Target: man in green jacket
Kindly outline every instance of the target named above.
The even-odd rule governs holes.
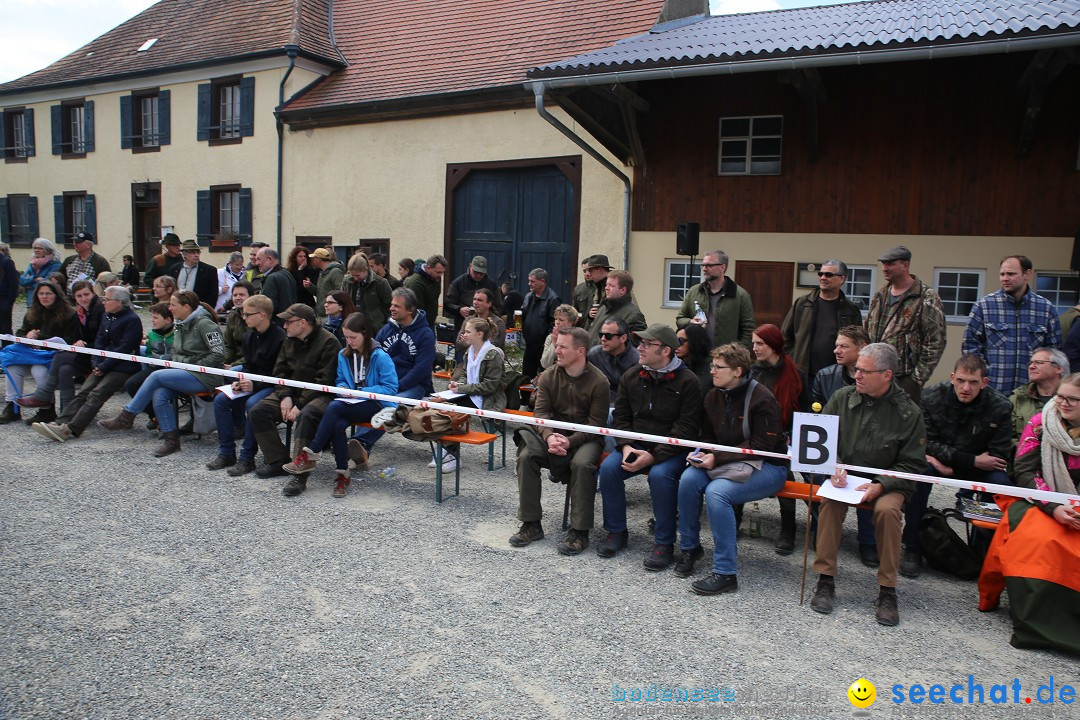
[[[448,267],[448,260],[443,255],[433,255],[404,281],[404,286],[412,291],[417,297],[417,307],[425,311],[429,326],[434,330],[437,323],[439,300],[442,294],[442,279]]]
[[[573,292],[573,306],[578,310],[579,316],[578,326],[587,330],[591,329],[596,315],[606,297],[606,281],[609,272],[614,269],[609,263],[608,256],[601,254],[597,254],[589,257],[582,262],[582,270],[585,280],[576,286]]]
[[[838,329],[851,325],[862,325],[862,315],[860,309],[844,295],[842,289],[848,273],[846,264],[838,260],[827,260],[818,267],[818,287],[806,295],[796,300],[784,320],[781,329],[784,340],[784,351],[790,355],[811,381],[820,370],[836,364],[834,352]]]
[[[618,270],[608,274],[605,286],[605,298],[594,318],[589,331],[590,347],[599,346],[601,329],[603,325],[617,318],[623,319],[631,332],[646,330],[647,324],[645,317],[632,298],[633,278],[629,272]]]
[[[326,296],[335,291],[342,289],[344,274],[344,267],[327,248],[318,248],[309,255],[309,261],[313,268],[320,271],[316,284],[315,301],[315,307],[318,318],[322,320],[326,318],[324,303]]]
[[[688,290],[676,319],[677,328],[682,328],[691,323],[705,325],[714,348],[729,342],[740,342],[749,348],[751,344],[751,336],[756,326],[750,295],[725,275],[729,260],[728,255],[719,249],[704,254],[702,265],[703,282],[692,287]]]
[[[894,347],[884,343],[872,343],[861,350],[855,368],[855,385],[838,390],[825,407],[824,414],[839,416],[838,463],[872,467],[894,472],[923,473],[926,467],[926,431],[922,413],[901,388],[893,382],[899,360]],[[851,478],[856,490],[865,491],[861,502],[872,505],[880,563],[877,573],[879,588],[876,617],[879,624],[893,626],[899,623],[896,593],[896,583],[901,551],[903,505],[914,489],[913,482],[882,474],[869,481]],[[825,498],[820,504],[814,570],[820,574],[810,605],[813,610],[825,614],[832,613],[835,600],[834,578],[837,572],[837,556],[843,523],[848,507],[846,503]],[[838,488],[850,484],[845,470],[839,470],[830,480]]]

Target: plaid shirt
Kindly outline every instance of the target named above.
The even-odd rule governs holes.
[[[1017,387],[1029,382],[1026,369],[1032,352],[1041,347],[1060,347],[1062,340],[1060,325],[1055,308],[1048,300],[1029,289],[1018,303],[1002,289],[978,300],[972,308],[964,335],[962,350],[964,354],[975,353],[981,356],[989,366],[990,386],[1007,396]]]

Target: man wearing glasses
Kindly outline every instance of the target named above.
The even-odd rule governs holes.
[[[233,397],[221,392],[214,397],[214,413],[218,431],[219,447],[217,456],[208,463],[207,468],[213,470],[234,466],[228,473],[235,477],[254,471],[257,446],[253,431],[247,420],[248,413],[273,390],[274,386],[245,379],[231,381]],[[271,376],[286,333],[281,327],[271,321],[273,306],[270,299],[262,295],[255,295],[245,299],[240,313],[248,329],[242,339],[244,365],[231,368],[255,375]],[[235,438],[241,428],[244,441],[237,459]]]
[[[751,336],[756,326],[750,295],[726,275],[729,259],[727,254],[719,249],[704,254],[702,265],[703,282],[690,288],[687,292],[677,317],[676,324],[679,329],[692,322],[706,326],[713,348],[731,342],[740,342],[749,348],[751,344]]]
[[[675,354],[678,343],[675,331],[666,325],[655,324],[632,336],[638,347],[640,367],[631,368],[620,380],[613,413],[612,427],[618,430],[691,440],[699,438],[702,403],[701,385],[697,377]],[[686,466],[687,448],[676,445],[618,438],[616,450],[605,459],[600,468],[599,483],[603,501],[603,526],[608,535],[596,549],[599,557],[612,557],[628,544],[625,480],[639,474],[647,474],[655,521],[654,544],[644,559],[644,567],[651,571],[662,571],[672,563],[676,538],[676,516],[679,479]]]
[[[327,406],[337,395],[313,390],[280,385],[252,408],[249,414],[249,423],[258,446],[263,452],[264,464],[255,471],[261,479],[287,475],[282,467],[291,457],[279,434],[278,423],[294,422],[293,440],[299,448],[309,444]],[[278,378],[329,386],[336,385],[337,357],[341,347],[335,336],[324,328],[317,326],[314,310],[303,303],[294,303],[277,316],[282,320],[286,334],[271,374]],[[299,495],[306,487],[307,475],[296,475],[284,487],[283,494],[288,497]]]
[[[615,317],[608,320],[602,325],[599,335],[600,344],[589,348],[588,359],[607,379],[609,386],[609,411],[607,419],[609,426],[620,381],[627,371],[640,365],[638,350],[630,343],[630,329],[622,318]],[[608,436],[604,443],[604,452],[613,452],[615,448],[615,437]]]
[[[898,361],[896,349],[886,343],[873,343],[860,350],[855,366],[855,385],[839,389],[825,406],[824,413],[838,416],[840,431],[837,450],[838,463],[872,467],[894,472],[922,473],[926,466],[926,431],[922,413],[901,388],[893,383]],[[848,477],[845,470],[838,470],[829,481],[839,488],[854,484],[856,490],[865,491],[861,501],[873,506],[873,518],[880,562],[877,572],[879,588],[876,616],[878,624],[893,626],[899,623],[896,592],[897,573],[900,560],[903,506],[913,490],[913,482],[881,474],[871,479]],[[849,505],[826,498],[820,504],[814,569],[820,575],[810,603],[812,609],[823,614],[831,613],[835,603],[835,579],[842,527]]]
[[[792,356],[799,368],[811,379],[822,369],[835,364],[834,349],[838,330],[845,326],[862,324],[861,310],[846,297],[842,289],[847,277],[847,266],[842,261],[831,259],[822,263],[818,272],[818,288],[796,300],[784,320],[781,328],[784,339],[784,351]]]

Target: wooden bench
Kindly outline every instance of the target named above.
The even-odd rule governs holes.
[[[780,492],[776,493],[775,497],[780,498],[789,498],[809,502],[818,503],[822,500],[818,494],[810,495],[814,486],[809,483],[793,481],[787,481],[784,488]],[[873,504],[863,503],[855,507],[858,509],[865,509],[869,510],[873,508]]]

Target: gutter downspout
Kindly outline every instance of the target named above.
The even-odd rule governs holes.
[[[629,177],[603,156],[593,147],[550,113],[544,106],[544,92],[546,88],[546,83],[542,82],[525,83],[527,88],[531,85],[535,98],[535,106],[538,114],[556,129],[612,173],[623,183],[624,191],[623,213],[624,217],[623,260],[622,265],[623,269],[629,270],[629,249],[630,227],[631,197],[631,185]]]
[[[284,124],[281,114],[282,109],[285,103],[285,86],[294,68],[299,49],[298,45],[286,45],[284,48],[289,59],[289,65],[279,85],[279,103],[275,113],[278,138],[277,149],[277,186],[276,209],[276,251],[280,257],[282,253],[282,218],[283,196],[283,142]]]

